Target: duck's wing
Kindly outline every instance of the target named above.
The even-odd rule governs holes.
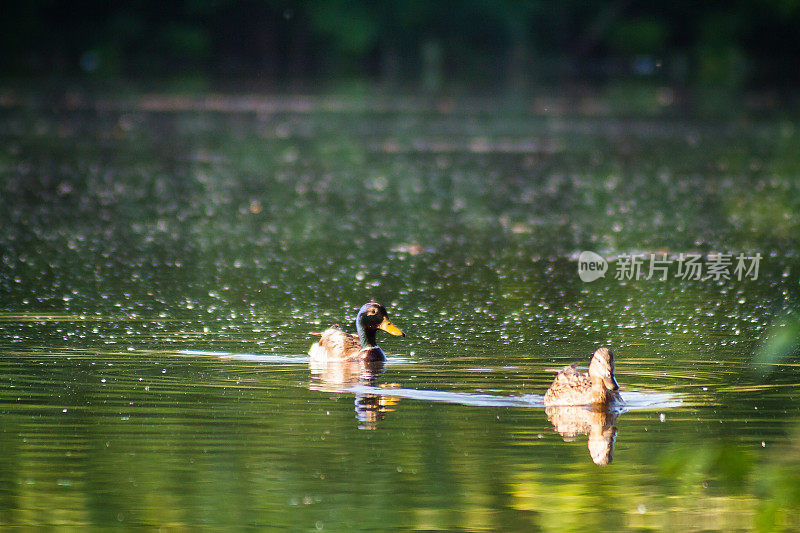
[[[584,374],[577,370],[577,364],[563,367],[556,376],[544,396],[544,401],[545,405],[581,405],[586,403],[586,395],[591,389],[591,385],[589,381],[588,374]]]
[[[338,328],[329,328],[319,334],[320,338],[319,342],[313,344],[310,353],[313,357],[332,359],[345,359],[358,352],[361,348],[360,342],[357,335],[346,333]]]
[[[559,383],[564,386],[577,387],[584,386],[588,381],[588,374],[580,372],[577,367],[579,363],[574,363],[564,367],[557,374],[553,384]]]

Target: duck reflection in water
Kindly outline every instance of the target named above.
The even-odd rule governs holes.
[[[384,371],[384,361],[330,361],[320,362],[312,359],[309,365],[311,376],[309,387],[311,390],[334,393],[348,392],[353,387],[359,385],[375,387],[377,379]],[[397,403],[398,399],[388,395],[355,393],[355,411],[359,429],[368,430],[378,429],[378,422],[384,419],[387,413],[393,411],[392,406]]]
[[[615,424],[619,415],[623,410],[623,404],[614,373],[614,354],[607,347],[601,347],[595,351],[591,359],[588,372],[582,373],[577,370],[577,363],[564,367],[559,371],[544,397],[545,411],[549,420],[566,441],[574,441],[579,434],[587,434],[589,451],[594,462],[599,465],[606,465],[612,461],[614,444],[617,431]]]
[[[549,406],[544,409],[549,422],[553,424],[554,428],[563,438],[565,442],[575,442],[578,436],[584,434],[588,435],[588,448],[593,462],[601,466],[610,464],[613,459],[613,453],[617,431],[616,422],[621,410],[589,406]]]

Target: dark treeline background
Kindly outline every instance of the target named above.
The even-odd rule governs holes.
[[[0,22],[0,74],[7,78],[38,76],[136,77],[193,76],[214,80],[249,79],[277,85],[325,79],[363,79],[391,85],[413,84],[432,91],[455,82],[519,88],[562,79],[601,81],[613,78],[652,78],[667,83],[738,89],[793,85],[800,80],[800,0],[653,0],[648,2],[587,0],[541,0],[500,2],[492,0],[399,0],[380,2],[369,0],[181,0],[99,0],[78,2],[51,0],[14,0],[4,2]]]

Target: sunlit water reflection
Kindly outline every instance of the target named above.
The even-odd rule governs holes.
[[[798,132],[786,119],[703,123],[678,117],[648,119],[559,115],[488,106],[338,102],[326,100],[244,100],[240,109],[210,111],[197,101],[150,99],[75,105],[3,104],[0,128],[0,525],[192,528],[237,526],[335,530],[580,530],[605,529],[729,530],[800,527],[799,378],[796,356],[774,362],[766,378],[753,371],[752,357],[775,323],[798,307]],[[603,254],[762,253],[759,279],[617,280],[613,271],[591,283],[580,282],[574,257],[584,249]],[[408,337],[379,339],[390,359],[381,370],[367,374],[308,366],[309,332],[336,323],[349,329],[356,308],[372,298],[384,303]],[[540,404],[555,367],[587,359],[599,344],[613,347],[626,409],[611,413],[548,411]]]

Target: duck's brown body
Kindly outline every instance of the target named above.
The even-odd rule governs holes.
[[[546,406],[556,406],[595,405],[604,406],[621,401],[614,375],[614,358],[612,353],[608,348],[602,347],[593,354],[588,373],[581,373],[576,369],[577,363],[563,368],[559,371],[550,387],[545,393],[544,402]]]
[[[321,333],[319,342],[312,344],[308,354],[312,360],[319,361],[339,360],[344,361],[385,361],[385,354],[379,346],[362,348],[358,335],[354,334],[349,334],[337,328],[333,327],[327,329]]]

